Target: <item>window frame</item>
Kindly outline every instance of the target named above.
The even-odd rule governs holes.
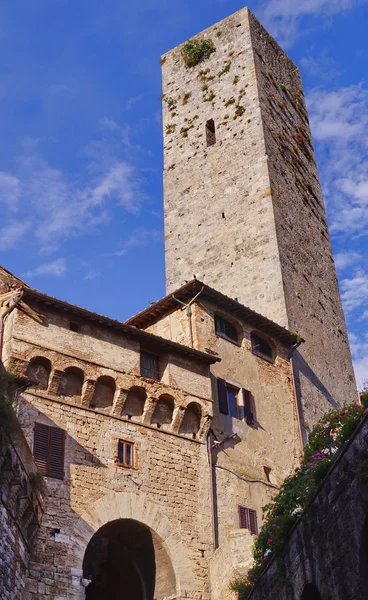
[[[241,334],[239,333],[239,329],[233,322],[222,315],[215,312],[214,319],[214,323],[215,333],[216,337],[221,338],[240,347],[241,345]],[[217,326],[218,322],[222,322],[226,324],[230,325],[236,333],[236,339],[219,330]]]
[[[118,438],[117,442],[116,457],[116,461],[117,466],[129,469],[133,469],[136,468],[136,456],[135,443],[130,441]],[[127,455],[127,449],[128,445],[131,449],[131,461],[129,464],[126,459]],[[120,448],[122,444],[124,446],[123,451],[123,462],[120,461]]]
[[[146,378],[151,379],[156,381],[160,381],[161,379],[160,366],[160,356],[147,351],[141,349],[140,352],[140,376]],[[149,357],[155,361],[156,363],[154,371],[154,375],[153,377],[144,373],[143,372],[144,367],[143,366],[143,360],[142,360],[144,356]]]
[[[258,527],[258,522],[257,511],[249,508],[242,505],[238,505],[239,524],[239,528],[248,530],[253,535],[258,535],[259,528]]]
[[[258,332],[252,332],[250,337],[251,345],[251,351],[253,355],[258,357],[270,363],[274,363],[275,359],[275,350],[273,344],[267,339],[263,336],[258,334]],[[254,338],[256,338],[261,341],[267,344],[269,347],[271,351],[271,356],[255,349],[253,343]]]
[[[206,147],[210,147],[216,144],[216,127],[215,122],[213,118],[206,120],[205,132],[206,134]]]

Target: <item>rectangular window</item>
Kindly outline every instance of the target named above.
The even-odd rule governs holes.
[[[216,142],[215,123],[213,119],[211,119],[206,122],[206,140],[207,146],[210,146],[215,144]]]
[[[63,479],[64,475],[64,462],[65,440],[65,431],[59,428],[36,423],[34,430],[34,436],[33,453],[38,470],[45,476],[59,479]]]
[[[155,355],[145,352],[141,352],[140,359],[140,372],[141,376],[157,380],[161,379],[160,378],[159,365],[159,357]]]
[[[218,390],[219,408],[221,413],[232,416],[234,418],[241,419],[241,416],[239,408],[239,397],[240,389],[233,386],[229,384],[223,379],[218,379],[217,382],[218,386]]]
[[[117,461],[120,466],[130,467],[134,467],[134,444],[125,441],[119,440],[118,445],[118,461]]]
[[[255,510],[242,506],[238,506],[239,514],[239,524],[240,528],[248,529],[253,535],[258,535],[257,513]]]

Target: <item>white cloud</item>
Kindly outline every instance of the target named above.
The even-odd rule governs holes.
[[[32,223],[28,222],[16,221],[11,221],[6,225],[0,229],[0,250],[5,251],[10,250],[16,246],[17,244],[29,229]]]
[[[368,306],[368,274],[361,269],[358,269],[352,278],[348,279],[344,279],[340,282],[342,301],[346,312],[348,313],[358,308]]]
[[[10,210],[15,210],[20,194],[20,183],[17,177],[7,173],[0,172],[0,203],[5,203]]]
[[[123,256],[130,250],[134,248],[140,247],[144,247],[152,243],[158,242],[162,239],[162,235],[160,231],[156,230],[149,230],[140,228],[133,231],[129,236],[127,240],[121,243],[121,248],[115,252],[107,254],[107,256],[115,256],[119,257]]]
[[[325,18],[349,9],[359,4],[365,3],[367,0],[304,0],[299,2],[295,0],[269,0],[260,7],[259,14],[261,21],[270,32],[279,39],[280,43],[286,46],[290,45],[296,38],[300,30],[300,26],[303,18],[308,17]]]
[[[50,262],[41,264],[38,267],[23,274],[23,277],[28,277],[45,276],[43,275],[49,276],[62,277],[67,271],[66,262],[64,258],[60,258]]]
[[[307,99],[313,136],[317,142],[317,146],[320,156],[320,172],[330,219],[331,233],[360,235],[366,233],[368,222],[368,91],[361,83],[332,91],[316,89],[309,94]]]
[[[359,253],[351,251],[352,252],[345,252],[337,253],[334,258],[337,270],[341,270],[342,271],[356,264],[362,260],[362,256]]]

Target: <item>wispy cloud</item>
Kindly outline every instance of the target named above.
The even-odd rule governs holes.
[[[127,108],[129,111],[134,104],[138,103],[143,100],[143,95],[139,95],[134,97],[128,98],[127,103]]]
[[[117,251],[107,254],[107,256],[112,256],[121,257],[125,255],[128,251],[134,248],[140,247],[144,247],[152,243],[158,242],[162,239],[162,235],[160,231],[155,229],[149,230],[140,228],[135,230],[131,233],[126,241],[121,242],[120,247]]]
[[[319,78],[325,81],[331,81],[340,75],[340,70],[337,62],[329,56],[326,50],[324,50],[317,56],[319,57],[314,57],[310,55],[303,57],[300,62],[305,71],[315,79]]]
[[[30,222],[14,221],[9,221],[5,226],[0,229],[0,250],[5,251],[13,249],[25,234],[30,228],[31,224]]]
[[[64,258],[60,258],[50,262],[44,263],[33,269],[27,272],[22,275],[24,277],[51,276],[60,277],[66,274],[67,270],[66,262]]]
[[[368,222],[368,90],[361,84],[332,91],[316,89],[309,94],[307,100],[310,116],[312,132],[320,150],[320,166],[321,176],[324,186],[324,193],[328,208],[332,233],[359,235],[366,232]]]
[[[20,239],[31,226],[32,235],[39,245],[42,252],[56,249],[60,242],[72,236],[85,234],[98,224],[108,221],[112,206],[119,206],[124,210],[132,214],[137,213],[145,197],[142,191],[141,182],[137,169],[132,161],[117,157],[116,147],[109,151],[101,146],[95,155],[91,152],[85,165],[77,177],[67,174],[61,169],[53,167],[43,158],[38,143],[32,144],[27,142],[23,154],[19,157],[14,172],[0,172],[0,202],[6,205],[7,213],[3,211],[3,218],[15,219],[15,215],[28,215],[26,221],[18,224],[12,222],[8,225],[0,243],[3,250]],[[126,145],[120,143],[120,149],[126,150]]]
[[[358,308],[362,307],[364,308],[368,306],[368,274],[362,269],[357,269],[354,274],[353,277],[344,279],[340,283],[343,304],[346,312],[348,313]]]
[[[334,258],[335,259],[335,263],[337,270],[343,271],[348,268],[353,266],[360,262],[362,258],[361,254],[352,251],[350,252],[341,252],[336,254]]]
[[[349,9],[359,4],[366,3],[366,0],[305,0],[301,2],[294,0],[269,0],[263,3],[258,13],[265,27],[286,47],[291,45],[295,40],[300,32],[300,28],[304,17],[315,17],[319,19],[333,15]]]

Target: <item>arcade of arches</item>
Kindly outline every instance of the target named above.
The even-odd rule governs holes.
[[[108,523],[102,527],[94,534],[89,543],[86,550],[83,563],[83,576],[91,581],[86,589],[86,600],[95,600],[165,600],[176,598],[176,582],[171,560],[158,535],[145,525],[132,519],[119,519]]]

